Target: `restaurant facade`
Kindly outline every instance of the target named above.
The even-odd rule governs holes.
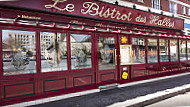
[[[184,20],[176,18],[120,6],[92,0],[82,0],[78,1],[74,0],[19,0],[17,1],[0,1],[0,51],[0,57],[2,58],[0,62],[0,105],[6,105],[29,101],[49,97],[99,88],[102,86],[113,84],[121,84],[164,76],[188,72],[190,64],[188,60],[190,59],[190,37],[183,35],[184,24]]]

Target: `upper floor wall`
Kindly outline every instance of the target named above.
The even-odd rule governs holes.
[[[186,16],[190,18],[190,0],[119,0],[122,1],[130,3],[133,3],[138,5],[147,7],[151,9],[155,9],[164,11],[169,12],[173,14],[177,14]]]

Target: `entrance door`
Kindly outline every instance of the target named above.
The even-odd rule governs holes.
[[[117,51],[118,48],[117,43],[117,35],[115,34],[108,34],[104,33],[106,34],[96,34],[96,44],[97,48],[96,57],[97,60],[96,61],[97,79],[97,82],[102,85],[104,84],[113,83],[117,81],[118,70],[117,61],[117,56],[118,58]]]

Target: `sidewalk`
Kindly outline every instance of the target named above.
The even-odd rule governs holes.
[[[108,90],[98,92],[85,95],[81,96],[73,97],[60,100],[37,105],[34,105],[34,107],[54,107],[52,106],[59,107],[103,107],[107,106],[114,107],[135,106],[144,106],[167,98],[172,97],[190,90],[190,73],[183,73],[185,74],[181,74],[165,77],[163,77],[155,79],[147,80],[120,85],[116,88]],[[144,83],[141,82],[146,82]]]

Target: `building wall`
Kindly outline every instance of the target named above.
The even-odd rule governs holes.
[[[190,6],[190,0],[161,0],[160,3],[160,10],[161,10],[165,11],[170,12],[169,5],[169,1],[174,1],[172,2],[178,1],[176,2],[177,4],[177,14],[188,16],[190,17],[187,12],[188,12],[188,9]],[[124,1],[136,4],[143,6],[152,8],[152,0],[142,0],[145,2],[141,3],[143,2],[138,2],[138,0],[122,0],[120,1]],[[183,14],[182,11],[182,6],[184,6],[186,7],[186,14]],[[185,5],[183,5],[181,4],[187,4]],[[186,6],[187,5],[189,5],[189,7],[188,6]]]
[[[184,29],[184,33],[185,35],[189,35],[190,37],[190,0],[160,0],[160,10],[156,9],[153,8],[152,4],[152,0],[118,0],[116,1],[121,2],[123,3],[118,3],[123,6],[134,7],[135,4],[136,9],[140,9],[140,10],[153,12],[158,14],[162,14],[167,16],[179,18],[184,19],[185,26]],[[170,12],[170,2],[174,2],[176,4],[177,8],[172,11],[175,13]],[[184,6],[186,10],[186,12],[184,15],[183,12],[182,6]],[[104,1],[112,1],[113,4],[116,0],[101,0]],[[139,1],[143,1],[143,3],[141,2],[137,2]],[[125,3],[126,1],[126,5],[124,5]],[[176,13],[174,12],[177,11]]]
[[[144,6],[151,7],[152,7],[152,0],[142,0],[145,2],[141,3],[143,2],[138,2],[138,0],[122,0],[125,1],[133,3]]]

